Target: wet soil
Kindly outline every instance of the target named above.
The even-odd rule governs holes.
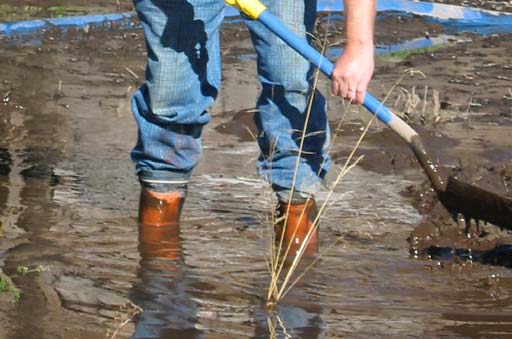
[[[322,218],[320,243],[326,249],[335,239],[340,240],[277,308],[277,314],[265,314],[263,297],[269,280],[265,260],[269,238],[267,217],[276,205],[267,185],[254,174],[258,149],[251,136],[251,114],[258,91],[252,47],[244,27],[233,24],[223,26],[223,89],[212,111],[214,118],[204,131],[205,153],[191,182],[180,228],[156,234],[137,235],[138,186],[128,154],[137,136],[129,105],[130,96],[144,78],[145,44],[139,30],[78,33],[70,40],[49,32],[37,46],[18,47],[11,41],[1,41],[0,128],[0,262],[3,271],[23,294],[18,303],[12,304],[12,294],[0,293],[0,338],[107,338],[140,307],[145,310],[122,327],[116,338],[246,338],[289,337],[298,338],[387,337],[508,337],[512,334],[510,250],[511,233],[485,224],[477,234],[475,224],[468,239],[463,222],[456,223],[437,201],[410,148],[379,123],[373,122],[357,153],[366,157],[347,176],[336,191],[338,199]],[[512,38],[506,35],[486,37],[459,35],[448,46],[401,58],[379,57],[371,92],[382,99],[407,68],[419,68],[426,76],[406,76],[387,102],[413,124],[449,171],[486,188],[510,197],[512,130]],[[371,117],[361,109],[329,96],[329,119],[336,135],[331,152],[337,164],[342,164]],[[405,25],[410,29],[404,38],[424,37],[425,27],[388,19],[386,30],[400,32]],[[21,274],[17,267],[35,268],[38,264],[46,268],[40,272]],[[329,82],[322,78],[318,86],[328,94]],[[382,43],[394,37],[383,34]]]
[[[468,7],[481,8],[489,10],[501,11],[512,12],[512,5],[510,1],[502,0],[443,0],[424,0],[430,2],[442,3],[461,6]]]
[[[0,6],[0,22],[24,20],[36,18],[45,18],[58,17],[72,15],[81,15],[103,13],[123,12],[133,10],[132,1],[126,0],[107,1],[103,0],[92,0],[87,2],[75,0],[25,0],[21,1],[9,0],[3,0]]]

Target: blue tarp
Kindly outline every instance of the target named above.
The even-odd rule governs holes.
[[[377,2],[377,10],[381,12],[386,11],[392,11],[403,12],[432,18],[439,21],[452,22],[458,24],[473,25],[477,24],[482,25],[512,25],[512,13],[501,12],[485,10],[474,8],[428,2],[401,0],[381,0]],[[318,7],[324,10],[339,11],[343,11],[343,3],[340,1],[324,0],[318,0]]]
[[[84,28],[90,26],[99,26],[115,24],[119,23],[125,26],[130,24],[136,16],[136,14],[132,12],[123,13],[101,14],[79,16],[73,16],[57,18],[39,19],[22,21],[5,23],[0,23],[0,35],[5,35],[9,36],[36,33],[50,27],[69,28]]]

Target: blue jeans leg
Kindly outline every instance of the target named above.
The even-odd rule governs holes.
[[[146,37],[148,60],[145,83],[132,97],[132,110],[139,129],[137,143],[130,155],[136,166],[136,171],[142,181],[163,182],[174,181],[180,183],[186,182],[202,154],[201,135],[202,127],[211,119],[207,110],[213,103],[217,95],[221,76],[219,30],[223,17],[224,1],[218,0],[133,0]]]
[[[312,89],[314,68],[307,61],[257,21],[247,21],[258,57],[257,67],[262,89],[257,105],[258,110],[254,118],[259,131],[258,140],[261,152],[258,162],[258,170],[273,186],[282,200],[286,199],[292,189],[302,195],[314,195],[321,186],[321,182],[330,165],[330,159],[326,152],[329,144],[329,130],[326,112],[326,100],[319,92]],[[312,30],[316,14],[316,0],[266,0],[265,3],[270,11],[294,32],[306,40],[306,33]],[[313,97],[302,153],[299,158],[299,150],[307,114],[309,100]],[[297,173],[294,175],[297,161],[299,161]]]

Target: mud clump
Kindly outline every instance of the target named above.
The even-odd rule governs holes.
[[[437,197],[429,182],[425,182],[417,186],[409,186],[404,194],[410,196],[415,206],[425,216],[423,222],[411,232],[409,239],[411,257],[445,260],[477,261],[486,264],[498,265],[512,267],[512,236],[509,231],[503,231],[488,222],[487,224],[473,220],[465,220],[462,215],[453,215],[445,209]],[[504,165],[482,166],[473,165],[457,167],[451,170],[451,175],[459,180],[509,198],[511,197],[510,185],[512,176],[512,165]]]
[[[445,222],[435,223],[426,221],[413,230],[409,239],[411,257],[419,259],[431,259],[443,261],[468,262],[478,262],[484,264],[512,267],[512,236],[506,232],[502,232],[498,229],[494,227],[486,227],[485,230],[478,234],[467,234],[464,229],[449,222]]]
[[[512,180],[512,165],[480,166],[470,165],[468,166],[461,166],[454,169],[451,175],[455,177],[461,181],[469,183],[507,197],[512,197],[512,192],[511,188]]]
[[[508,198],[512,198],[512,165],[503,164],[499,165],[482,166],[474,165],[461,165],[451,169],[445,169],[446,173],[450,176],[455,178],[462,182],[467,183]],[[446,213],[434,213],[436,209],[436,205],[441,203],[438,198],[429,181],[425,181],[417,186],[411,185],[402,193],[412,199],[414,206],[419,210],[421,214],[428,215],[430,219],[434,220]]]

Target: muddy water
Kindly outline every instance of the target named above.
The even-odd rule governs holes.
[[[131,316],[132,302],[145,310],[122,327],[117,337],[152,338],[263,338],[416,337],[509,337],[512,331],[511,271],[506,267],[462,261],[454,257],[410,258],[410,232],[426,221],[402,191],[422,184],[424,177],[406,146],[397,146],[390,137],[378,138],[384,133],[380,124],[370,128],[369,142],[364,144],[361,153],[368,155],[361,165],[352,170],[337,190],[336,201],[322,219],[320,240],[323,248],[339,241],[291,292],[272,315],[265,314],[263,300],[269,280],[265,261],[269,240],[267,217],[276,204],[266,184],[254,174],[258,149],[244,130],[231,128],[246,123],[250,129],[250,113],[257,91],[254,60],[239,60],[238,53],[251,52],[246,31],[235,27],[223,32],[225,56],[223,91],[213,111],[214,119],[205,131],[205,153],[192,181],[179,230],[163,230],[168,241],[155,243],[150,234],[139,239],[136,222],[138,187],[128,155],[137,133],[129,109],[129,96],[143,78],[144,48],[140,31],[89,34],[79,41],[61,43],[49,39],[40,47],[15,48],[11,45],[0,48],[1,85],[0,194],[1,219],[0,258],[2,269],[24,294],[19,303],[13,305],[8,293],[0,293],[0,336],[10,338],[104,338]],[[367,119],[351,109],[332,150],[340,163],[353,145]],[[440,158],[460,149],[468,154],[483,152],[482,144],[471,138],[483,130],[469,131],[466,124],[456,120],[444,122],[443,131],[455,132],[456,141],[439,144],[455,146]],[[406,66],[382,62],[378,71],[388,71],[371,86],[379,95]],[[499,124],[478,123],[472,118],[472,126],[483,126],[496,135],[510,132],[502,117]],[[426,242],[436,229],[464,230],[461,224],[413,232]],[[334,127],[341,118],[342,104],[333,99],[329,116]],[[17,266],[48,267],[41,273],[17,274]],[[495,138],[486,147],[509,147],[506,140]],[[406,166],[389,165],[390,158],[405,159]],[[492,155],[504,163],[503,152]],[[434,59],[428,70],[434,72],[437,66]],[[434,132],[431,142],[440,143]],[[493,233],[497,239],[507,235]],[[324,79],[319,86],[328,87]]]

